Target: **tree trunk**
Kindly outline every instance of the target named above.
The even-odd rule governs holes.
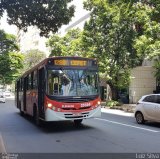
[[[117,102],[118,98],[118,88],[114,86],[112,85],[114,84],[109,83],[110,89],[111,87],[112,96],[112,100],[116,100]]]

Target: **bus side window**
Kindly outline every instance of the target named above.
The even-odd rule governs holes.
[[[37,71],[34,71],[33,74],[33,89],[36,89],[37,87]]]
[[[25,79],[25,84],[24,85],[26,90],[28,90],[28,76],[26,76]]]
[[[23,79],[21,78],[20,86],[20,90],[23,91]]]

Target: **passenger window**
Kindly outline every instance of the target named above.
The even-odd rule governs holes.
[[[36,89],[37,87],[37,72],[36,70],[33,74],[33,89]]]
[[[160,104],[160,95],[156,95],[156,103]]]
[[[143,101],[145,102],[149,102],[154,103],[156,102],[155,98],[156,99],[154,95],[149,96],[145,97]]]

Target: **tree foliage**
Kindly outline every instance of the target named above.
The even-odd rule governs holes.
[[[51,56],[76,56],[74,55],[78,56],[82,56],[84,52],[83,49],[81,39],[82,31],[81,33],[80,29],[73,29],[69,31],[68,32],[66,35],[62,37],[58,35],[54,35],[50,37],[47,43],[47,46],[50,47],[51,51],[50,57]]]
[[[4,84],[8,84],[12,82],[12,81],[16,79],[16,78],[19,74],[19,70],[23,67],[22,63],[23,59],[23,55],[19,53],[18,54],[19,49],[17,44],[16,41],[16,37],[13,35],[5,33],[3,30],[0,30],[0,67],[0,83]]]
[[[133,27],[133,22],[130,18],[133,13],[129,11],[131,7],[130,4],[117,1],[110,3],[106,1],[92,1],[88,1],[91,3],[86,3],[86,8],[92,9],[91,18],[86,24],[84,28],[83,41],[87,48],[88,45],[88,54],[93,57],[98,58],[100,67],[100,70],[103,77],[106,77],[107,83],[112,87],[113,97],[117,97],[117,91],[120,86],[122,82],[124,87],[129,84],[128,73],[130,68],[138,64],[142,61],[138,57],[135,50],[132,46],[134,37],[135,39],[136,33]]]
[[[117,1],[115,0],[109,0],[105,1],[97,0],[87,0],[85,3],[85,8],[92,11],[90,20],[86,24],[84,29],[83,40],[88,52],[87,55],[98,58],[99,60],[101,75],[105,77],[112,88],[112,92],[116,92],[122,85],[122,82],[124,87],[129,83],[129,72],[130,68],[140,65],[145,57],[153,55],[155,57],[159,50],[159,42],[155,39],[159,39],[159,25],[157,15],[160,15],[160,2],[158,1],[146,0],[142,1],[122,0]]]
[[[24,67],[22,71],[23,72],[24,72],[31,68],[37,64],[41,61],[46,58],[46,54],[43,52],[39,50],[35,49],[31,50],[28,50],[24,55],[24,61],[23,65],[24,63]]]
[[[16,79],[19,75],[20,70],[23,66],[22,63],[23,59],[23,55],[19,53],[15,52],[11,52],[4,54],[0,56],[0,83],[6,85],[4,84],[9,84]]]
[[[5,33],[3,30],[0,30],[0,54],[4,54],[10,51],[18,51],[19,50],[18,46],[16,42],[16,37],[14,35]]]
[[[60,27],[64,24],[68,24],[74,14],[74,6],[72,5],[68,6],[70,5],[67,4],[73,0],[11,0],[1,0],[0,3],[0,18],[4,12],[5,11],[7,11],[9,24],[15,24],[17,27],[26,31],[28,26],[36,26],[40,29],[41,33],[39,34],[47,36],[48,35],[50,31],[55,32],[57,32]]]

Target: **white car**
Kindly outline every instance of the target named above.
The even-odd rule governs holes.
[[[6,99],[4,93],[5,92],[0,92],[0,102],[5,103]]]
[[[10,97],[11,96],[11,92],[9,91],[5,91],[5,95],[6,97]]]
[[[146,122],[144,121],[151,121],[160,122],[160,94],[151,94],[143,96],[142,97],[138,102],[136,106],[135,113],[135,117],[138,124],[142,124]]]

